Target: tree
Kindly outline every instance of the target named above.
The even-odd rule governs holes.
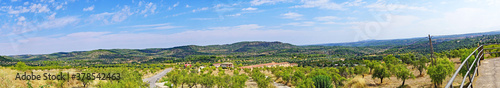
[[[367,68],[368,66],[369,70],[369,73],[372,73],[372,71],[376,65],[377,67],[377,65],[381,63],[377,61],[364,60],[364,62]]]
[[[421,77],[423,70],[427,69],[426,62],[427,64],[430,60],[425,57],[422,58],[413,62],[414,68],[417,68],[415,69],[419,70],[419,74]]]
[[[395,65],[401,63],[397,58],[392,55],[387,55],[387,56],[383,58],[383,61],[387,64]]]
[[[443,81],[446,77],[447,76],[452,76],[450,75],[454,73],[452,73],[454,69],[454,67],[453,63],[446,58],[436,58],[436,64],[428,67],[427,74],[429,74],[431,79],[432,79],[431,82],[433,82],[435,86],[436,88],[438,84],[441,85]]]
[[[231,77],[230,84],[230,88],[242,88],[246,87],[245,82],[249,79],[247,78],[249,77],[244,74],[240,75],[234,75]]]
[[[168,82],[172,83],[174,86],[174,88],[177,88],[178,84],[180,84],[182,80],[182,78],[181,80],[182,75],[180,75],[178,70],[172,70],[171,72],[167,73],[167,78]]]
[[[333,88],[333,86],[331,86],[331,78],[328,76],[323,75],[320,75],[316,76],[313,78],[314,84],[315,87],[318,88]]]
[[[29,66],[28,66],[23,62],[20,61],[16,63],[15,67],[19,70],[23,71],[27,70]]]
[[[268,77],[267,78],[264,74],[257,70],[254,70],[252,74],[252,79],[254,79],[256,81],[259,88],[267,88],[272,80]]]
[[[402,57],[400,57],[403,63],[407,64],[411,64],[413,61],[415,57],[416,56],[411,53],[407,53],[403,55],[400,56]]]
[[[405,80],[409,78],[415,78],[415,77],[411,71],[407,69],[405,65],[398,65],[394,68],[396,68],[396,70],[395,74],[397,78],[402,80],[403,82],[401,86],[404,86]]]
[[[463,65],[465,66],[461,68],[459,72],[462,76],[463,77],[464,77],[469,69],[469,66],[472,66],[477,64],[472,62],[475,60],[475,55],[473,55],[470,57],[469,58],[466,63],[466,65]],[[474,51],[471,49],[465,49],[465,50],[464,54],[463,52],[461,57],[460,60],[462,63],[468,58],[467,57]],[[475,69],[475,67],[472,67],[472,69]]]
[[[383,83],[383,79],[387,77],[390,77],[391,73],[390,73],[388,68],[384,66],[385,64],[386,63],[382,64],[377,66],[375,66],[374,71],[372,78],[378,78],[382,81],[380,82]]]
[[[363,78],[364,76],[364,74],[368,73],[368,68],[367,67],[358,65],[359,66],[354,67],[354,73],[358,75],[362,75]]]
[[[292,79],[293,83],[291,84],[298,85],[296,84],[300,83],[300,81],[305,79],[306,78],[304,73],[301,71],[296,70],[293,75]]]
[[[231,77],[229,75],[223,74],[221,76],[220,74],[218,78],[217,79],[217,84],[218,88],[229,88],[230,84]]]
[[[316,88],[314,84],[314,82],[311,78],[308,78],[304,79],[302,81],[302,78],[297,86],[297,88]]]
[[[281,75],[283,80],[286,81],[285,84],[286,85],[289,83],[292,78],[292,73],[294,72],[290,69],[286,69],[286,71],[285,69]]]
[[[211,73],[206,73],[208,74],[202,74],[200,79],[202,80],[199,80],[199,82],[202,86],[203,87],[208,88],[212,88],[214,85],[216,80],[214,76],[211,75]]]

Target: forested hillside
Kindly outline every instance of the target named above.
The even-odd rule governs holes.
[[[120,63],[145,63],[168,62],[200,61],[205,62],[212,62],[224,60],[235,59],[249,60],[251,58],[267,58],[261,63],[273,61],[284,61],[281,59],[287,59],[301,57],[343,58],[350,59],[356,59],[365,58],[369,55],[394,54],[399,54],[412,52],[416,53],[425,54],[430,53],[429,48],[428,40],[416,38],[412,39],[386,40],[381,41],[361,42],[357,45],[364,43],[368,44],[373,43],[381,43],[377,46],[365,46],[361,47],[347,46],[324,46],[320,45],[298,46],[287,43],[275,42],[251,41],[239,42],[231,44],[201,46],[193,45],[181,46],[170,48],[129,49],[101,49],[89,51],[60,52],[51,54],[33,55],[25,55],[3,56],[6,58],[0,58],[0,59],[4,65],[13,64],[8,62],[23,61],[29,61],[33,62],[42,61],[66,61],[89,62],[105,64]],[[470,34],[446,36],[440,36],[434,39],[433,40],[434,51],[439,52],[462,48],[468,48],[475,47],[479,44],[500,42],[500,35],[476,35],[479,34],[486,34],[484,33],[478,33],[474,34]]]

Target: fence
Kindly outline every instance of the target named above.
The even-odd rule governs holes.
[[[453,88],[453,86],[452,84],[454,80],[459,73],[463,66],[465,65],[468,69],[462,80],[461,85],[460,83],[460,88],[463,88],[466,80],[468,77],[469,82],[467,86],[467,88],[468,88],[472,87],[473,83],[475,77],[478,76],[478,68],[480,65],[480,60],[483,60],[484,58],[484,52],[483,45],[481,45],[472,52],[461,64],[455,72],[451,79],[450,79],[445,87],[445,88],[449,88],[451,87]],[[467,60],[473,55],[475,55],[475,57],[479,57],[474,60],[475,61],[470,62]],[[473,75],[469,75],[471,74],[471,70],[473,71]],[[474,68],[476,69],[473,69]]]

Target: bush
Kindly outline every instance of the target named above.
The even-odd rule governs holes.
[[[333,88],[332,84],[331,86],[332,81],[331,83],[331,78],[328,76],[323,75],[319,75],[317,76],[316,76],[313,78],[314,84],[316,88]]]
[[[446,58],[437,58],[436,64],[434,65],[429,66],[428,71],[427,69],[427,74],[429,74],[431,79],[432,79],[431,82],[434,83],[434,84],[436,88],[438,84],[441,85],[443,81],[446,77],[447,76],[451,76],[452,72],[454,71],[454,67],[453,63]]]
[[[347,81],[347,85],[343,87],[348,88],[362,88],[366,87],[365,81],[364,78],[358,76],[354,78],[348,82]]]

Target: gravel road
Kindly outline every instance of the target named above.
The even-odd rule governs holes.
[[[168,68],[159,73],[149,78],[143,79],[143,82],[146,82],[150,84],[150,88],[155,88],[156,87],[155,83],[159,81],[159,79],[163,77],[165,75],[167,75],[165,74],[169,72],[173,69],[172,68]]]

